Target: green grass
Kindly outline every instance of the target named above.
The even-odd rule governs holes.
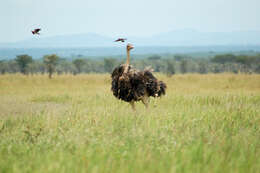
[[[174,172],[260,172],[260,75],[234,75],[230,74],[210,75],[177,75],[170,78],[159,74],[155,75],[166,82],[168,86],[167,96],[159,99],[151,99],[150,106],[147,111],[141,103],[137,103],[137,112],[133,113],[129,104],[116,100],[110,90],[110,75],[102,75],[92,74],[75,76],[69,75],[55,76],[50,80],[45,76],[38,75],[34,76],[10,75],[0,76],[0,172],[111,172],[115,173],[120,172],[142,172],[151,173]]]

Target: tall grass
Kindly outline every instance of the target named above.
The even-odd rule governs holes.
[[[133,112],[128,104],[115,99],[110,90],[110,78],[108,74],[104,75],[97,74],[73,76],[69,75],[55,76],[51,80],[46,76],[39,75],[31,76],[18,75],[0,75],[0,172],[127,172],[145,172],[149,173],[176,172],[260,172],[260,75],[227,74],[211,75],[198,75],[194,74],[176,75],[170,78],[160,74],[155,75],[168,84],[167,96],[159,99],[151,99],[150,106],[147,111],[141,103],[137,103],[137,112]]]

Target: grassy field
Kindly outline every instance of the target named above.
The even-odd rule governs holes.
[[[164,80],[168,84],[167,95],[159,99],[151,99],[150,107],[147,111],[141,103],[137,103],[137,113],[133,112],[129,104],[115,99],[110,90],[110,78],[108,74],[104,75],[95,74],[74,76],[70,75],[55,76],[50,80],[45,76],[38,75],[32,76],[17,75],[0,75],[0,172],[69,172],[88,172],[137,173],[141,172],[150,173],[177,172],[205,172],[210,173],[223,172],[260,172],[260,75],[227,74],[211,75],[176,75],[171,78],[158,74],[156,76]]]

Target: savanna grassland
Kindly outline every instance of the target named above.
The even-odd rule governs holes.
[[[229,74],[207,75],[188,74],[184,75],[175,75],[170,78],[160,74],[155,75],[168,84],[167,95],[159,99],[151,99],[150,107],[147,111],[141,103],[137,103],[137,112],[132,111],[130,105],[115,98],[110,90],[111,77],[107,74],[71,75],[54,76],[51,80],[45,75],[24,76],[17,74],[0,76],[0,172],[92,172],[135,173],[139,172],[152,173],[175,172],[242,172],[260,172],[260,75]]]

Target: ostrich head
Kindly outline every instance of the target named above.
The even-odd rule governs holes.
[[[127,45],[127,51],[129,51],[135,47],[131,44],[129,42]]]

